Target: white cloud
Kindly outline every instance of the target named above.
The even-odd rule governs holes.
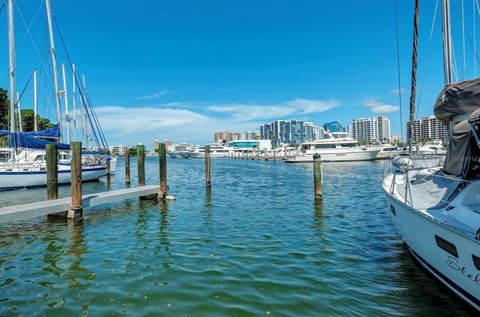
[[[183,102],[172,102],[155,106],[135,107],[127,107],[115,105],[95,107],[103,130],[110,144],[126,144],[131,145],[141,142],[148,145],[156,139],[169,139],[175,142],[190,142],[203,143],[212,139],[214,132],[227,129],[233,131],[255,130],[268,119],[274,119],[289,116],[323,112],[338,106],[341,102],[334,100],[323,101],[319,100],[295,99],[284,103],[274,104],[230,104],[209,106],[205,103]]]
[[[293,100],[282,103],[269,105],[255,104],[239,104],[217,105],[208,107],[208,111],[219,113],[230,113],[234,120],[244,121],[274,118],[279,118],[294,115],[300,115],[324,112],[336,107],[341,103],[336,100],[314,100],[297,98]]]
[[[378,101],[373,99],[370,99],[365,101],[364,106],[370,107],[372,113],[378,114],[385,113],[390,113],[399,111],[399,107],[382,103]]]
[[[397,89],[392,89],[388,92],[391,94],[399,94],[399,93],[403,94],[408,92],[407,89],[403,88],[395,88]]]
[[[123,144],[132,145],[142,142],[148,145],[156,139],[169,139],[179,143],[184,141],[202,143],[213,138],[213,131],[229,129],[236,131],[246,130],[256,128],[261,123],[249,122],[239,123],[226,120],[213,119],[199,113],[184,109],[148,107],[100,106],[95,108],[98,117],[109,144]]]
[[[163,90],[152,94],[144,96],[136,97],[133,99],[138,100],[147,100],[156,99],[162,96],[164,96],[168,94],[168,92],[167,90]]]

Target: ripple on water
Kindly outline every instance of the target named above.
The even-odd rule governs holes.
[[[134,199],[119,203],[89,209],[83,222],[38,219],[0,226],[0,315],[103,315],[232,316],[389,316],[468,315],[464,308],[441,289],[412,262],[393,228],[380,185],[382,163],[362,163],[324,164],[324,206],[315,206],[312,197],[312,169],[310,165],[292,165],[275,162],[235,160],[212,161],[212,192],[204,192],[203,160],[168,160],[170,190],[178,199],[168,205]],[[45,195],[42,189],[0,193],[0,204],[14,204],[17,200],[32,201]],[[119,159],[118,172],[111,184],[104,182],[85,184],[85,192],[122,188],[123,166]],[[147,183],[157,183],[158,159],[147,158]],[[61,187],[61,196],[68,195],[69,187]],[[137,178],[132,170],[132,181]]]

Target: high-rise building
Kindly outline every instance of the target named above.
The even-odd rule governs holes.
[[[412,143],[417,143],[421,139],[425,139],[447,141],[447,133],[446,126],[434,116],[427,116],[413,122],[412,139]],[[410,125],[407,121],[407,136],[411,135],[410,134]]]
[[[305,122],[301,120],[277,120],[270,123],[264,124],[260,126],[260,139],[271,139],[275,145],[286,143],[300,144],[304,142],[323,138],[323,128],[316,125],[310,122]]]
[[[349,135],[353,138],[358,141],[372,141],[376,140],[381,141],[388,142],[390,138],[390,121],[387,117],[381,116],[376,117],[355,119],[349,127]]]
[[[332,122],[324,123],[323,127],[325,131],[330,132],[347,132],[344,130],[346,130],[338,121],[334,121]]]
[[[234,140],[235,140],[235,134],[234,132],[226,131],[221,131],[219,132],[215,132],[214,135],[214,143],[225,142],[226,145],[228,145],[228,143]]]

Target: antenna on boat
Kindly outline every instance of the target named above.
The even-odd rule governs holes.
[[[452,83],[452,56],[451,33],[450,8],[450,0],[442,0],[442,32],[443,44],[444,66],[444,79],[446,85]]]
[[[45,0],[46,6],[48,24],[50,41],[50,48],[52,60],[53,76],[54,80],[55,92],[56,110],[57,116],[57,121],[59,126],[60,134],[60,140],[62,140],[62,131],[61,116],[60,101],[60,97],[58,85],[58,79],[56,59],[56,55],[54,39],[53,32],[52,20],[51,11],[50,0]]]
[[[15,115],[14,117],[15,109],[15,49],[14,32],[13,9],[13,0],[7,0],[8,4],[8,26],[9,48],[9,60],[10,82],[10,90],[9,94],[10,104],[10,132],[15,132]]]
[[[34,94],[34,131],[36,132],[38,131],[37,120],[38,101],[37,94],[37,72],[35,68],[33,71],[33,76]]]

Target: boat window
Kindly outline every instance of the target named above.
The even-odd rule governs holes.
[[[315,147],[315,149],[333,148],[336,148],[336,145],[334,144],[316,144]]]
[[[357,145],[354,143],[344,143],[339,145],[341,145],[341,147],[346,147],[351,148],[349,147],[354,147]]]
[[[437,235],[435,235],[435,239],[438,246],[439,247],[447,252],[452,255],[458,258],[458,253],[457,249],[454,244],[442,238]]]
[[[477,269],[478,270],[480,271],[480,257],[477,256],[472,254],[472,256],[473,262],[475,266]]]
[[[307,150],[311,147],[310,146],[309,144],[306,144],[302,145],[302,147],[303,150]]]

